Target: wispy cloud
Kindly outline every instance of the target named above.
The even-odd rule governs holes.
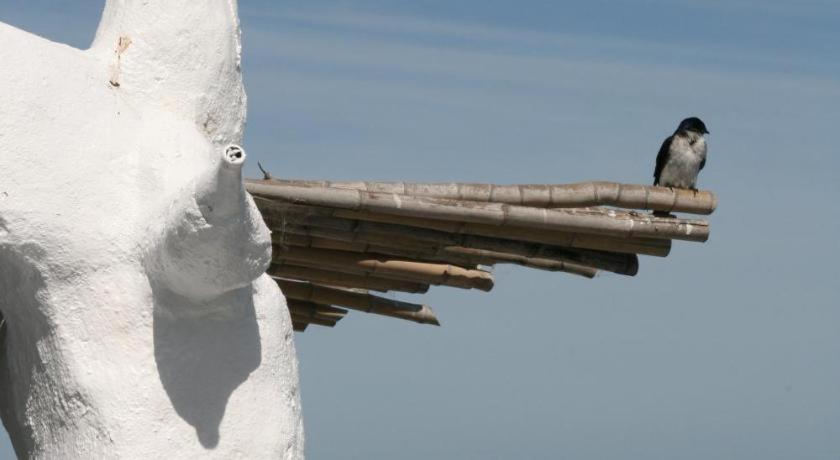
[[[792,53],[781,55],[776,51],[747,46],[739,43],[691,45],[618,36],[552,33],[523,29],[516,29],[475,23],[434,21],[418,17],[340,11],[335,9],[317,10],[262,10],[252,7],[247,14],[274,19],[271,29],[302,34],[308,32],[324,37],[364,37],[390,43],[418,43],[449,48],[490,51],[494,54],[507,54],[562,57],[589,61],[632,62],[647,65],[664,64],[696,69],[713,68],[723,71],[806,76],[835,75],[839,64],[833,60],[821,60]],[[742,0],[740,7],[746,8],[753,2]],[[726,4],[731,8],[737,8],[735,4]]]
[[[326,87],[343,81],[362,91],[366,88],[378,97],[398,97],[400,101],[415,104],[434,103],[452,107],[464,103],[474,107],[477,101],[486,100],[479,107],[486,110],[486,105],[515,107],[524,95],[530,95],[529,110],[522,112],[545,118],[549,111],[558,112],[556,104],[559,98],[580,107],[602,94],[620,94],[627,105],[640,108],[678,98],[688,105],[697,106],[710,97],[735,93],[746,96],[760,92],[783,94],[808,92],[827,96],[840,94],[840,85],[834,79],[702,66],[691,59],[675,62],[653,59],[649,62],[641,61],[628,52],[609,57],[594,57],[586,50],[607,46],[598,40],[594,46],[589,40],[534,33],[517,34],[509,30],[449,24],[432,24],[418,19],[377,16],[298,16],[320,26],[316,29],[296,27],[252,27],[247,37],[255,55],[287,78],[299,77],[299,84],[307,88],[319,80]],[[484,42],[484,46],[460,46],[426,40],[404,40],[378,34],[382,30],[408,31],[439,38],[448,34],[465,34]],[[557,43],[556,51],[534,55],[529,52],[531,45],[537,43]],[[367,34],[333,29],[336,24],[365,28]],[[499,50],[488,44],[502,41],[512,48]],[[648,48],[642,44],[622,44],[624,49]]]

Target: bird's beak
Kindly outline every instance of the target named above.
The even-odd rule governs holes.
[[[710,134],[711,133],[707,130],[704,130],[705,135],[706,134]]]

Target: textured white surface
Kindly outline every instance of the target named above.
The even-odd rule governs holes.
[[[241,187],[241,158],[224,156],[230,144],[240,142],[245,116],[245,96],[241,81],[239,28],[235,0],[109,0],[92,48],[83,51],[49,41],[0,23],[0,248],[0,308],[9,320],[5,346],[0,349],[0,414],[20,456],[43,458],[301,458],[303,443],[296,362],[290,321],[279,288],[263,274],[270,260],[270,235],[250,198]]]

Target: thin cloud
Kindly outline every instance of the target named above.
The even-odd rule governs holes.
[[[726,46],[673,44],[618,36],[609,37],[588,35],[580,33],[572,34],[551,33],[460,22],[432,21],[417,17],[350,12],[333,9],[313,10],[262,10],[251,6],[245,14],[273,19],[281,25],[270,27],[271,31],[287,31],[305,36],[335,37],[344,40],[356,37],[368,37],[379,42],[412,44],[421,43],[445,43],[445,47],[490,52],[494,54],[520,54],[554,57],[559,56],[579,60],[616,62],[629,61],[648,65],[671,64],[695,68],[713,68],[722,71],[821,77],[836,74],[837,66],[835,62],[792,54],[782,55],[732,43]]]
[[[763,85],[782,91],[818,91],[836,94],[840,88],[835,80],[825,78],[781,75],[766,72],[726,71],[716,68],[697,68],[689,62],[655,63],[638,64],[627,59],[596,59],[564,56],[562,52],[555,55],[532,56],[440,45],[415,44],[370,37],[360,37],[293,29],[271,30],[255,26],[247,37],[253,53],[268,62],[281,63],[287,68],[306,69],[313,74],[341,74],[345,78],[360,79],[364,76],[373,81],[386,80],[410,85],[412,80],[422,80],[424,85],[445,80],[448,86],[462,86],[461,90],[468,91],[483,82],[509,88],[556,89],[583,91],[595,89],[608,89],[618,84],[629,87],[646,88],[654,94],[671,93],[682,90],[688,82],[698,82],[722,90],[733,87]],[[586,48],[587,44],[581,43],[577,47]]]

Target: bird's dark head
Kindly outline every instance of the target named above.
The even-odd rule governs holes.
[[[682,121],[677,129],[677,132],[684,131],[691,131],[696,132],[700,134],[708,134],[709,132],[706,127],[703,121],[696,117],[690,117],[683,120]]]

